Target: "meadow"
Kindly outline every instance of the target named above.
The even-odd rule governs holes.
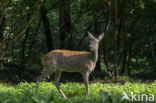
[[[63,91],[64,91],[68,98],[69,99],[63,99],[53,84],[49,82],[43,82],[45,81],[38,83],[32,83],[22,82],[16,85],[8,84],[10,83],[5,83],[1,82],[0,85],[0,103],[156,103],[156,101],[149,101],[152,100],[151,93],[154,97],[155,100],[156,98],[156,82],[151,83],[147,83],[135,82],[137,83],[126,82],[125,84],[115,83],[92,83],[91,81],[90,88],[91,100],[86,99],[85,92],[85,88],[84,84],[78,83],[61,83],[61,87]],[[121,100],[123,96],[123,92],[125,92],[131,99],[132,93],[137,95],[134,97],[138,100],[136,101],[131,101],[125,100],[121,101]],[[147,99],[144,95],[144,98],[140,98],[143,96],[140,94],[147,94]],[[140,100],[143,99],[143,101]]]

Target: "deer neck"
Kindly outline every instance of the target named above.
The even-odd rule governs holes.
[[[96,62],[97,62],[98,58],[98,49],[94,51],[91,51],[91,56],[93,61]]]

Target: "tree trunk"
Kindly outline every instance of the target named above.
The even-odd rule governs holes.
[[[43,22],[44,30],[46,39],[46,43],[47,45],[48,51],[50,51],[54,49],[53,44],[53,39],[51,33],[50,27],[49,20],[47,16],[48,12],[44,6],[41,6],[40,15],[41,13],[41,18]]]
[[[5,14],[2,18],[1,22],[0,23],[1,23],[0,26],[0,43],[3,39],[3,33],[6,26],[6,17]],[[0,48],[0,60],[1,60],[4,54],[2,50],[2,48]]]
[[[7,17],[3,16],[1,21],[0,28],[0,41],[4,40],[3,39],[3,34],[6,24],[6,18]]]
[[[77,47],[79,50],[82,50],[83,45],[82,45],[85,38],[88,36],[88,32],[91,27],[93,22],[89,22],[91,23],[86,27],[85,32],[85,33],[81,39],[80,39],[78,44]]]
[[[124,39],[124,43],[123,52],[123,65],[121,71],[121,75],[123,75],[124,74],[127,67],[127,40],[128,39]],[[126,38],[126,36],[124,37]]]
[[[30,58],[32,49],[34,44],[35,44],[35,42],[37,38],[38,33],[41,23],[41,19],[40,17],[39,22],[37,26],[36,31],[33,33],[34,35],[32,39],[32,41],[29,46],[28,56],[28,60]]]
[[[21,64],[20,64],[22,68],[24,68],[25,60],[26,62],[25,57],[25,52],[26,44],[29,33],[29,30],[30,26],[26,31],[22,45],[21,58]],[[28,17],[27,22],[29,22],[30,16],[30,14],[28,14]]]
[[[116,8],[117,4],[116,5],[116,0],[113,0],[112,4],[113,6],[113,14],[114,28],[114,66],[113,75],[113,79],[117,79],[118,77],[118,60],[119,56],[118,53],[119,55],[118,41],[118,29],[117,16],[117,12]]]
[[[122,33],[124,36],[122,42],[123,40],[123,65],[121,70],[121,74],[122,76],[125,72],[127,68],[128,61],[129,57],[129,49],[128,45],[129,47],[128,42],[127,33],[133,31],[132,30],[134,26],[134,22],[135,24],[134,20],[134,18],[129,25],[126,26],[128,27],[126,27],[124,32]],[[131,31],[129,31],[130,29]]]
[[[130,63],[132,51],[133,43],[133,37],[131,33],[130,39],[130,43],[128,51],[128,55],[127,64],[128,75],[131,75]]]
[[[72,49],[72,43],[73,45],[72,40],[71,27],[70,12],[70,4],[69,0],[59,0],[59,32],[60,36],[61,48],[64,49]]]
[[[104,62],[106,66],[107,71],[106,71],[108,75],[112,78],[112,74],[110,69],[108,57],[108,46],[107,48],[108,44],[107,38],[109,37],[107,37],[108,33],[109,25],[110,27],[110,21],[111,23],[110,19],[111,9],[110,11],[111,2],[108,2],[106,16],[106,18],[105,22],[106,20],[105,29],[105,35],[103,41],[103,52],[104,58]]]
[[[154,45],[156,43],[153,42],[151,46],[151,52],[153,60],[156,62],[156,49]]]

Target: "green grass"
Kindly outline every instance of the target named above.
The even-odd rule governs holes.
[[[71,83],[61,84],[61,87],[65,94],[67,95],[68,99],[63,99],[53,84],[48,82],[32,83],[28,83],[24,82],[26,83],[21,83],[17,85],[13,85],[4,83],[0,83],[0,103],[121,103],[121,97],[122,99],[123,93],[124,90],[131,98],[131,93],[132,91],[137,94],[148,94],[146,95],[154,94],[156,100],[156,86],[156,82],[152,83],[132,83],[128,82],[124,85],[116,84],[111,84],[91,83],[90,87],[90,91],[91,99],[89,100],[86,99],[85,92],[85,88],[84,84],[75,83]],[[133,102],[123,101],[122,103],[156,103],[156,102]]]

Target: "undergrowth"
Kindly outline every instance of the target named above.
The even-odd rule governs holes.
[[[135,94],[147,94],[149,97],[152,93],[154,95],[154,99],[156,99],[156,82],[152,83],[132,83],[128,82],[123,85],[117,84],[113,84],[109,83],[105,84],[99,83],[91,83],[90,86],[90,92],[91,98],[90,100],[86,99],[85,88],[84,84],[75,83],[71,83],[61,84],[61,87],[65,94],[67,95],[68,99],[63,99],[53,84],[49,82],[31,83],[24,82],[17,85],[13,85],[4,83],[0,83],[0,103],[136,103],[136,101],[134,102],[126,100],[122,101],[121,100],[122,96],[123,98],[123,92],[127,93],[127,94],[130,98],[131,96],[132,91]],[[156,103],[156,101],[154,102],[147,101],[142,101],[138,102],[137,100],[137,103]]]

